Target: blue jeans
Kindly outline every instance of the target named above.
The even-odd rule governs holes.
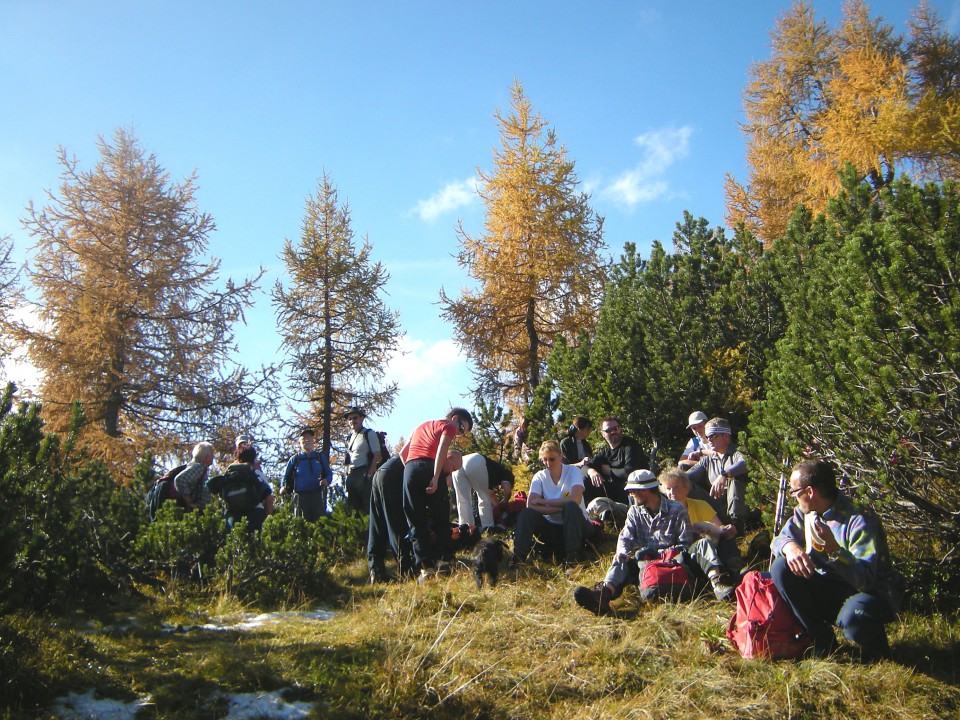
[[[865,592],[859,592],[843,581],[816,573],[809,579],[796,575],[790,570],[784,557],[778,556],[771,567],[771,575],[777,589],[814,641],[814,650],[821,654],[831,651],[837,643],[832,626],[836,623],[848,640],[859,646],[864,659],[890,658],[890,650],[884,625],[895,619],[895,613],[885,598]]]

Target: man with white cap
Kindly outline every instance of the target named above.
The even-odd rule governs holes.
[[[725,500],[725,505],[717,509],[721,519],[729,522],[736,526],[738,534],[742,534],[744,523],[748,514],[746,502],[747,466],[745,458],[732,442],[730,423],[724,418],[713,418],[706,423],[705,428],[706,442],[711,451],[709,455],[704,455],[687,473],[695,485],[708,484],[709,496],[715,500]]]
[[[598,615],[610,614],[610,601],[617,598],[628,583],[639,583],[643,563],[635,558],[639,555],[675,547],[686,549],[695,538],[686,509],[679,503],[669,499],[661,494],[659,480],[649,469],[634,470],[628,478],[625,489],[633,500],[618,538],[616,554],[604,580],[591,588],[579,586],[574,590],[574,600],[582,607]]]
[[[693,467],[704,455],[709,453],[706,442],[705,425],[708,420],[706,414],[701,411],[696,411],[689,415],[687,428],[694,436],[688,441],[677,464],[683,469],[687,470]]]

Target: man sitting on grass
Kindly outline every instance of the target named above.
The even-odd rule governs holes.
[[[637,554],[674,547],[687,548],[695,538],[687,512],[681,504],[661,495],[659,479],[650,471],[642,468],[631,473],[624,488],[634,502],[629,508],[625,524],[618,538],[616,554],[604,580],[591,588],[580,586],[574,590],[574,598],[578,605],[598,615],[610,614],[610,601],[617,598],[628,583],[638,584],[642,568],[641,561],[635,559]]]
[[[892,566],[883,526],[875,513],[858,510],[846,495],[839,493],[833,466],[825,461],[806,460],[795,466],[790,477],[790,496],[796,499],[798,507],[771,546],[776,557],[771,569],[774,584],[812,638],[816,655],[823,657],[833,652],[837,645],[832,625],[839,625],[847,639],[858,645],[865,659],[890,658],[890,650],[884,625],[894,620],[899,602],[899,574]]]

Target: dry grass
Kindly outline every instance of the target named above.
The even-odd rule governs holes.
[[[478,591],[465,570],[418,587],[412,583],[367,587],[360,563],[335,571],[342,585],[334,619],[322,622],[288,621],[245,632],[164,631],[166,621],[188,626],[209,615],[236,617],[246,610],[225,598],[206,608],[165,600],[136,610],[136,619],[123,625],[122,617],[62,620],[53,628],[37,618],[20,619],[44,639],[36,666],[48,668],[49,698],[66,688],[82,690],[92,685],[114,697],[150,693],[154,701],[149,717],[172,718],[217,717],[217,707],[208,701],[215,692],[287,691],[288,698],[316,702],[316,717],[333,718],[647,718],[652,720],[686,718],[872,718],[870,720],[960,717],[957,617],[910,617],[889,627],[897,661],[864,666],[843,652],[829,661],[768,662],[743,660],[725,644],[718,653],[715,647],[733,608],[708,598],[681,605],[645,605],[632,592],[617,601],[618,617],[596,618],[575,605],[570,591],[577,584],[593,584],[605,571],[600,563],[583,567],[569,577],[556,567],[536,564],[516,575],[508,572],[498,586]],[[26,705],[7,710],[7,717],[35,717]]]

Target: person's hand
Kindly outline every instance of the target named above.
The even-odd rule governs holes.
[[[320,482],[320,486],[325,488],[326,487],[327,487],[329,483],[328,482],[326,479],[321,479]]]
[[[601,474],[593,469],[588,469],[588,476],[595,487],[602,487],[604,480]]]
[[[428,495],[432,495],[436,492],[438,484],[438,480],[435,476],[428,485],[425,490]]]
[[[841,548],[830,526],[818,517],[815,522],[815,529],[823,541],[824,547],[823,551],[829,555],[838,552]]]
[[[285,495],[287,492],[287,487],[284,485],[280,487],[279,494],[281,495]]]
[[[812,575],[814,571],[814,565],[810,557],[798,543],[790,542],[783,549],[783,555],[790,570],[796,575],[805,579],[809,579]]]
[[[697,461],[703,457],[703,453],[699,450],[695,450],[688,454],[687,459],[693,461]]]
[[[620,553],[615,556],[614,561],[620,563],[625,563],[629,561],[633,558],[633,555],[626,553]]]
[[[711,485],[710,492],[711,497],[719,499],[725,497],[727,486],[727,478],[723,475],[719,475]]]
[[[721,538],[721,528],[710,522],[701,521],[692,524],[692,528],[694,532],[701,536],[704,536],[716,541]]]

